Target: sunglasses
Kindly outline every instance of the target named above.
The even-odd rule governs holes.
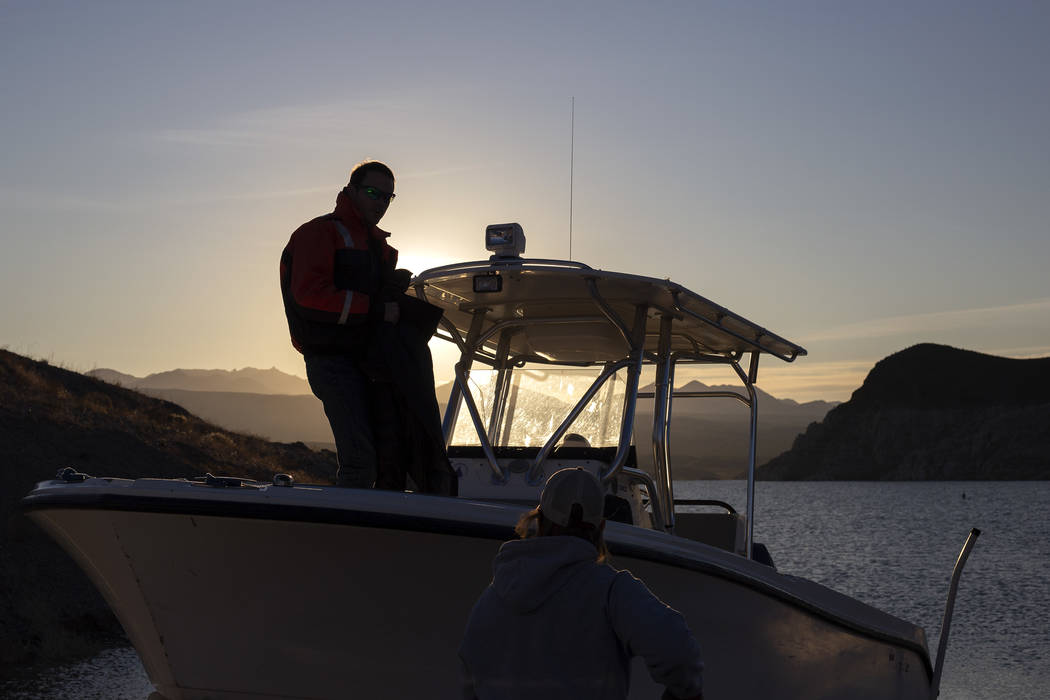
[[[377,200],[381,199],[389,203],[397,196],[393,193],[389,193],[371,186],[366,187],[359,187],[360,190],[369,198],[373,200]]]

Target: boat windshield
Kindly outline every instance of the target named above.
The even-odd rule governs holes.
[[[592,386],[601,373],[601,368],[565,368],[540,365],[516,369],[505,374],[504,387],[500,386],[499,370],[477,368],[470,372],[468,384],[493,447],[540,447],[546,443]],[[617,446],[619,438],[624,407],[625,379],[620,372],[610,377],[586,404],[559,440],[559,444],[596,447]],[[458,414],[451,445],[480,445],[481,441],[467,410]]]

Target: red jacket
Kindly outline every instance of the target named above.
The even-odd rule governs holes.
[[[362,221],[352,203],[345,188],[337,197],[335,211],[303,224],[292,235],[281,256],[280,279],[283,299],[293,345],[302,353],[327,353],[359,350],[364,346],[373,324],[382,321],[383,305],[380,296],[382,288],[396,265],[397,251],[386,242],[389,233]]]

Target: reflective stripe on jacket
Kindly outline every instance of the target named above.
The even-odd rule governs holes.
[[[281,256],[280,277],[283,300],[293,345],[301,352],[336,352],[360,349],[368,337],[367,321],[378,316],[381,321],[382,305],[377,298],[384,283],[396,265],[397,251],[386,242],[388,233],[361,220],[345,189],[338,194],[335,212],[306,222],[293,233]]]

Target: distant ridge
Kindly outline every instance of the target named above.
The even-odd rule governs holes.
[[[745,477],[749,442],[748,408],[736,400],[723,398],[680,398],[675,400],[672,414],[670,444],[675,479],[739,479]],[[823,418],[837,403],[821,401],[799,403],[790,399],[779,399],[756,387],[759,410],[759,426],[757,438],[757,462],[761,464],[789,448],[796,436],[812,423]],[[651,469],[652,457],[650,448],[653,400],[640,400],[636,414],[635,433],[639,464],[644,469]],[[744,393],[742,385],[707,385],[695,380],[677,388],[678,391],[729,391]],[[650,384],[641,391],[653,391]]]
[[[311,394],[307,381],[275,370],[174,370],[140,378],[107,369],[90,371],[91,376],[173,402],[194,414],[224,428],[282,442],[301,441],[311,445],[334,448],[330,427],[320,402]],[[728,399],[681,399],[675,402],[671,441],[674,468],[677,479],[712,479],[743,478],[748,446],[746,407]],[[779,399],[758,388],[760,423],[757,448],[759,464],[787,450],[796,436],[811,423],[820,419],[837,403],[821,401],[799,403],[790,399]],[[652,400],[639,401],[636,425],[640,464],[646,468],[651,462],[651,450],[647,448],[652,418]],[[696,380],[678,388],[685,391],[720,390],[742,391],[742,386],[708,386]],[[442,411],[448,399],[451,383],[442,384],[435,388]],[[280,391],[247,391],[261,384]],[[303,393],[297,394],[287,390],[301,385]],[[652,391],[651,385],[641,390]]]
[[[312,393],[307,381],[300,377],[282,372],[274,368],[266,369],[244,368],[239,370],[178,369],[137,377],[110,369],[95,369],[85,374],[110,383],[133,389],[174,389],[190,391],[200,391],[269,394],[304,395]]]
[[[321,402],[313,394],[303,395],[271,394],[225,391],[199,391],[157,388],[139,388],[142,393],[173,402],[199,417],[229,430],[259,436],[278,442],[303,442],[311,445],[323,444],[334,449],[333,436]]]
[[[1050,402],[1050,358],[1014,359],[934,344],[920,344],[886,357],[875,365],[860,388],[853,393],[850,402],[857,405],[882,406],[905,406],[917,408],[952,408],[986,406],[1026,406]]]
[[[822,422],[813,424],[796,439],[791,449],[759,468],[761,479],[851,480],[983,480],[1050,479],[1050,358],[1011,359],[935,344],[920,344],[895,353],[878,362],[849,400],[829,412]]]
[[[778,398],[755,386],[761,415],[792,415],[808,418],[807,422],[821,418],[840,402],[817,400],[800,403],[790,398]],[[723,414],[725,405],[718,400],[708,399],[683,399],[675,402],[674,414],[698,415],[710,413]],[[731,391],[747,395],[742,385],[707,385],[697,380],[693,380],[684,385],[677,387],[675,391],[684,392],[709,391]],[[653,383],[641,388],[641,392],[651,392],[655,389]]]

